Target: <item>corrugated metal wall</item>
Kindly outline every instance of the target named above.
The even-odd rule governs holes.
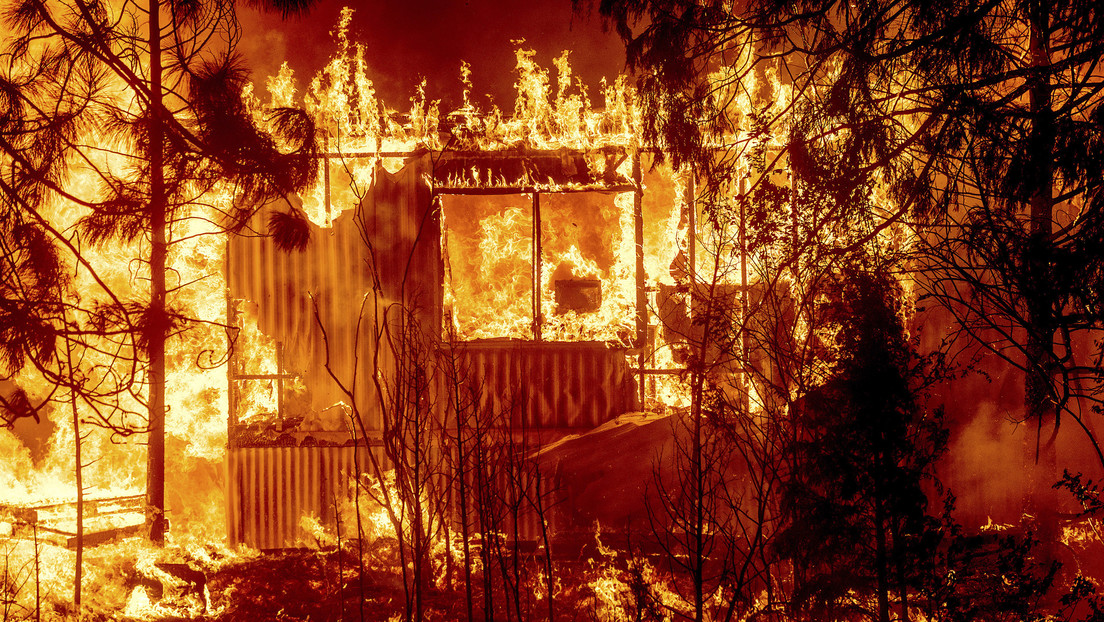
[[[228,534],[231,545],[243,544],[260,549],[291,548],[313,544],[313,538],[300,527],[300,518],[312,515],[332,531],[336,525],[336,507],[351,499],[352,479],[357,472],[372,473],[368,447],[256,447],[231,449],[227,455],[228,479]],[[378,448],[372,448],[386,469],[390,466]]]
[[[357,208],[343,213],[327,228],[312,226],[310,244],[302,252],[285,252],[277,249],[269,237],[232,236],[228,250],[228,286],[232,297],[257,302],[259,329],[283,345],[285,371],[299,375],[310,390],[313,410],[320,411],[340,401],[350,401],[326,372],[327,363],[344,384],[351,387],[354,375],[360,376],[356,399],[368,430],[381,430],[373,387],[364,378],[374,360],[385,374],[392,358],[385,348],[374,357],[376,326],[372,320],[390,310],[389,320],[394,322],[392,303],[403,300],[418,307],[420,322],[435,335],[440,321],[439,230],[426,177],[429,164],[425,156],[411,160],[401,171],[393,175],[379,167],[373,185]],[[362,301],[372,289],[377,275],[382,293],[377,305],[364,306],[365,321],[357,323]],[[254,227],[263,231],[266,213],[260,213]],[[318,322],[325,326],[325,339]]]
[[[315,546],[315,539],[300,525],[303,517],[313,517],[332,534],[336,532],[338,509],[353,499],[353,479],[356,473],[374,474],[367,448],[319,446],[315,447],[259,447],[231,449],[227,454],[228,484],[228,535],[231,546],[241,544],[264,550]],[[511,486],[517,485],[517,479],[530,476],[498,470],[493,477],[491,497],[504,504],[495,511],[499,521],[491,528],[512,538],[515,530],[514,520],[507,509]],[[538,540],[542,533],[540,518],[527,501],[523,500],[516,527],[519,539]],[[553,522],[556,490],[555,473],[546,474],[542,490],[545,495],[546,519]],[[478,522],[474,501],[469,501],[469,528],[476,530]],[[392,467],[380,447],[372,447],[382,469]],[[356,525],[342,523],[342,528],[347,538]],[[458,506],[452,509],[456,520],[453,529],[458,529]],[[533,494],[535,487],[527,492]]]
[[[459,368],[466,370],[471,382],[479,384],[482,391],[481,407],[484,412],[502,413],[509,411],[526,414],[526,426],[540,428],[591,428],[610,420],[623,413],[639,409],[635,382],[623,351],[610,348],[600,343],[547,343],[512,342],[508,343],[467,343],[458,347]]]

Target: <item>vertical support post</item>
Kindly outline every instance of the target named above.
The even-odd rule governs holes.
[[[447,342],[449,348],[452,344],[452,327],[453,318],[451,306],[446,310],[444,302],[446,287],[451,286],[451,282],[445,282],[451,278],[451,270],[446,264],[448,243],[445,216],[443,212],[443,201],[434,187],[431,191],[431,203],[433,207],[437,224],[438,244],[436,257],[437,279],[436,294],[437,298],[435,306],[438,312],[437,323],[439,338]]]
[[[149,0],[148,7],[149,80],[144,83],[151,95],[146,109],[149,114],[145,135],[148,147],[149,191],[148,234],[149,295],[148,317],[152,318],[146,336],[148,407],[147,468],[147,521],[151,542],[163,546],[168,528],[165,501],[165,431],[167,378],[166,347],[169,331],[166,301],[169,292],[167,282],[169,245],[171,241],[171,220],[168,205],[170,201],[164,167],[166,157],[164,141],[165,136],[163,67],[161,18],[162,4],[159,0]]]
[[[74,602],[78,615],[81,607],[84,541],[84,521],[85,507],[83,479],[82,470],[83,466],[81,452],[82,440],[79,415],[76,396],[71,394],[71,403],[74,438],[74,465],[76,489],[76,529],[75,540],[76,550],[74,570]],[[72,369],[72,351],[67,342],[67,356],[70,369]]]
[[[698,285],[696,273],[696,263],[697,237],[698,233],[697,226],[696,182],[696,173],[692,166],[689,168],[684,197],[688,223],[687,228],[688,240],[687,244],[688,258],[687,278],[688,284],[687,301],[687,318],[689,326],[685,337],[689,346],[692,342],[692,338],[694,311],[694,299]]]
[[[321,159],[323,168],[324,198],[325,222],[327,226],[332,225],[331,218],[331,205],[330,182],[329,156],[328,149],[328,137],[324,134],[323,138],[324,142],[323,154]]]
[[[637,332],[636,339],[639,350],[638,359],[639,396],[641,409],[644,405],[646,394],[645,389],[648,340],[647,335],[648,322],[647,315],[646,278],[644,267],[644,250],[642,204],[642,177],[639,151],[634,151],[632,158],[632,179],[634,187],[634,197],[633,208],[636,286],[636,326]]]
[[[284,426],[283,395],[284,374],[283,371],[283,346],[282,341],[276,341],[276,372],[275,376],[276,388],[277,410],[277,415],[281,431],[283,430]]]
[[[231,331],[236,329],[236,315],[230,287],[230,282],[232,267],[232,259],[230,241],[228,234],[224,252],[223,273],[225,286],[227,339],[227,404],[228,408],[227,419],[228,444],[234,446],[233,432],[238,422],[235,380],[237,374],[236,359],[234,355],[235,340],[231,335]]]
[[[798,251],[799,245],[799,196],[800,182],[791,164],[790,187],[791,221],[791,247],[794,254],[792,262],[792,271],[794,282],[801,283],[801,255]]]
[[[532,286],[533,298],[533,337],[538,342],[542,340],[541,327],[542,322],[541,313],[542,285],[542,247],[541,224],[540,192],[534,192],[532,202],[532,230],[533,252],[532,260],[533,266],[533,282]]]
[[[41,622],[41,601],[40,578],[40,559],[39,544],[37,534],[37,516],[32,524],[34,551],[35,575],[35,618],[36,622]]]

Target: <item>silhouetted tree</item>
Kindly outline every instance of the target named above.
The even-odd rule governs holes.
[[[794,611],[815,620],[845,617],[847,608],[864,609],[864,595],[876,595],[878,620],[889,621],[891,599],[900,605],[900,619],[908,619],[909,595],[921,584],[916,569],[933,557],[940,533],[940,522],[927,514],[928,490],[935,490],[934,463],[945,448],[947,435],[939,415],[926,413],[920,407],[916,392],[923,383],[925,370],[907,342],[900,317],[900,293],[886,274],[860,267],[841,275],[838,299],[825,311],[838,325],[837,345],[839,353],[827,382],[807,395],[794,412],[796,436],[782,500],[785,523],[777,546],[794,565]]]
[[[1022,373],[1025,396],[1022,418],[1034,431],[1033,511],[1049,512],[1055,505],[1050,486],[1058,476],[1054,444],[1061,422],[1072,422],[1095,446],[1100,467],[1104,460],[1090,420],[1101,411],[1104,373],[1102,344],[1095,335],[1104,325],[1100,291],[1104,291],[1104,211],[1100,210],[1104,129],[1099,64],[1104,58],[1104,14],[1099,3],[1086,0],[1032,0],[934,3],[914,0],[823,1],[794,3],[767,0],[730,4],[684,0],[600,0],[597,8],[610,18],[628,44],[628,63],[638,71],[649,138],[665,147],[676,162],[690,162],[714,184],[729,184],[743,176],[744,160],[764,156],[751,147],[757,136],[772,135],[779,149],[766,168],[789,166],[797,195],[805,184],[833,185],[837,194],[877,193],[877,208],[869,211],[871,225],[842,246],[855,250],[902,222],[914,227],[911,249],[920,294],[937,301],[956,318],[947,342],[988,352]],[[750,178],[749,194],[774,192],[770,175]],[[756,93],[761,104],[748,107],[736,93]],[[793,227],[797,238],[829,219]]]

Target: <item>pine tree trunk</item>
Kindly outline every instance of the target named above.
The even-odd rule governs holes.
[[[900,620],[906,622],[910,621],[909,606],[909,584],[906,573],[906,564],[905,555],[903,550],[905,545],[900,530],[900,524],[895,520],[891,520],[889,526],[889,534],[891,539],[893,552],[893,562],[899,594],[901,615]]]
[[[163,545],[167,528],[165,513],[165,381],[166,377],[165,344],[167,338],[166,303],[166,270],[167,236],[166,194],[163,173],[163,148],[162,97],[161,91],[162,77],[159,0],[150,0],[149,9],[150,80],[149,139],[150,189],[150,225],[151,235],[150,268],[151,298],[146,325],[149,395],[149,429],[147,487],[148,522],[151,541]]]
[[[74,464],[76,487],[76,543],[74,573],[74,606],[79,614],[81,603],[83,559],[84,535],[84,498],[81,448],[82,442],[80,430],[79,412],[77,406],[77,395],[71,395],[72,420],[74,436],[74,446],[75,460]],[[70,372],[72,359],[70,354]]]
[[[1053,507],[1047,500],[1052,495],[1051,486],[1057,478],[1054,439],[1057,423],[1052,393],[1053,335],[1056,324],[1047,285],[1050,281],[1050,260],[1053,250],[1053,173],[1052,156],[1055,141],[1053,113],[1051,109],[1051,87],[1049,79],[1040,79],[1029,89],[1029,106],[1032,126],[1029,138],[1031,188],[1028,252],[1025,268],[1028,287],[1026,298],[1028,317],[1026,352],[1027,358],[1027,374],[1025,380],[1025,418],[1036,435],[1028,451],[1033,464],[1029,506],[1038,510]],[[1050,12],[1046,0],[1031,3],[1029,52],[1032,67],[1043,72],[1050,66],[1048,30]]]
[[[889,590],[886,519],[882,496],[883,491],[879,485],[874,491],[875,555],[876,586],[879,622],[889,622],[889,605],[888,594]]]
[[[697,412],[694,417],[694,431],[692,469],[694,481],[694,526],[692,555],[694,571],[695,622],[702,622],[704,618],[704,521],[704,481],[702,459],[702,439],[701,422],[702,412],[701,405],[702,391],[699,383]]]

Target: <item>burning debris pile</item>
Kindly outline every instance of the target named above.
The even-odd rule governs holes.
[[[188,90],[157,84],[157,103],[125,77],[93,91],[70,111],[87,135],[66,144],[67,174],[20,175],[47,168],[50,152],[34,141],[4,154],[6,211],[5,302],[31,290],[35,306],[9,314],[24,339],[4,351],[0,476],[1,609],[5,619],[548,619],[670,620],[875,618],[960,619],[976,600],[996,616],[1077,615],[1087,610],[1099,543],[1097,489],[1070,474],[1065,483],[1089,510],[1042,526],[998,508],[1007,526],[963,529],[939,478],[948,443],[943,414],[927,404],[941,369],[915,337],[923,322],[913,306],[921,279],[901,270],[925,234],[896,216],[902,208],[886,183],[817,186],[812,179],[827,166],[797,146],[799,97],[792,80],[737,53],[738,82],[721,70],[712,96],[727,102],[699,161],[671,159],[672,145],[643,139],[647,105],[623,76],[601,86],[601,106],[572,75],[567,53],[555,60],[555,78],[519,49],[513,113],[475,106],[470,67],[460,70],[465,94],[457,110],[442,111],[423,83],[403,114],[376,100],[363,50],[347,36],[353,12],[346,9],[336,32],[338,52],[301,95],[288,67],[269,81],[267,103],[226,64],[200,59],[131,71],[174,74]],[[8,82],[57,85],[18,49],[5,56]],[[40,7],[19,23],[26,45],[40,31],[64,34]],[[229,26],[222,15],[205,24],[172,14],[194,43]],[[825,150],[847,148],[847,132],[817,136]],[[27,109],[38,95],[11,98]]]

